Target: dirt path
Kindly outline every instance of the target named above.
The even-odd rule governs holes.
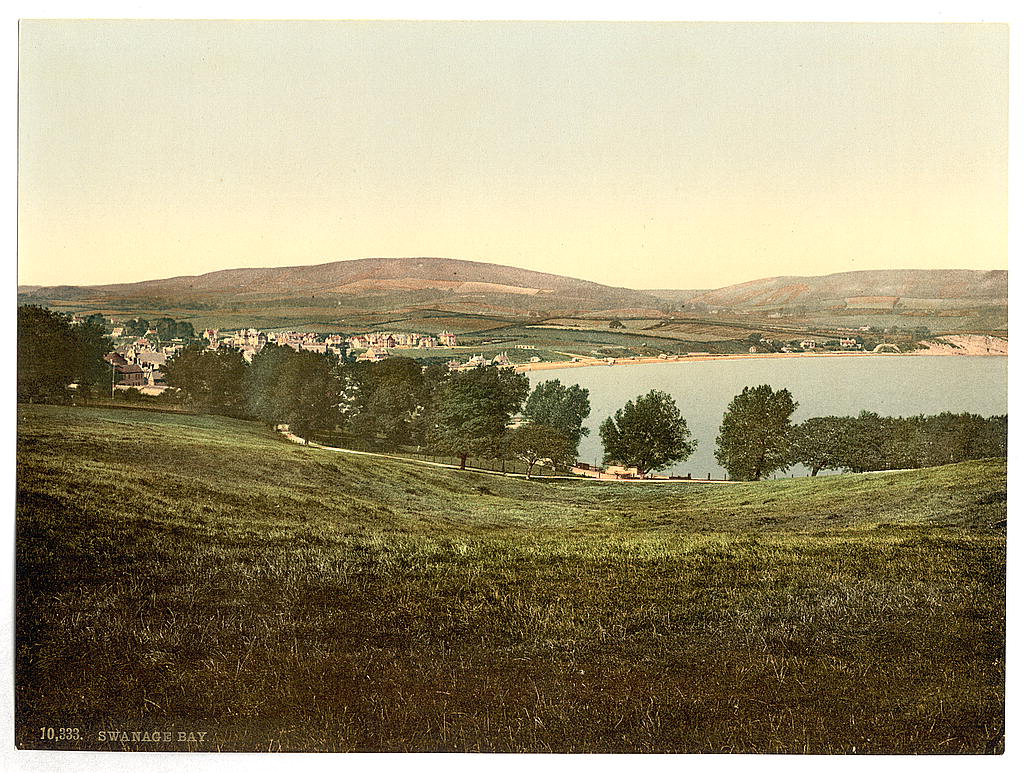
[[[277,430],[281,435],[291,442],[312,448],[353,455],[384,458],[426,466],[493,476],[535,480],[574,481],[605,483],[681,483],[686,484],[693,483],[700,484],[733,483],[738,481],[655,478],[631,479],[620,479],[608,478],[600,479],[577,475],[567,476],[556,476],[531,474],[528,479],[524,473],[504,472],[471,467],[463,468],[457,465],[436,462],[383,453],[362,451],[329,446],[309,441],[287,430]]]

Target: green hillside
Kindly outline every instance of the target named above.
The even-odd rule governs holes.
[[[299,447],[248,421],[125,410],[22,406],[18,417],[17,740],[25,748],[123,748],[98,738],[99,730],[205,730],[201,749],[533,751],[990,752],[1002,749],[1006,463],[992,460],[924,470],[726,485],[525,481]],[[57,723],[81,728],[78,741],[40,740],[40,728]],[[128,742],[124,748],[180,750],[179,744]]]

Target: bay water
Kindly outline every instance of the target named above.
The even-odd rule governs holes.
[[[864,409],[886,416],[971,412],[986,416],[1007,414],[1007,358],[971,356],[862,356],[786,358],[747,358],[581,367],[529,372],[531,385],[553,379],[589,389],[592,414],[585,423],[591,433],[580,443],[579,460],[599,465],[603,454],[597,426],[627,402],[655,388],[672,395],[698,444],[694,455],[658,474],[721,478],[726,474],[714,458],[715,441],[726,407],[744,386],[771,385],[773,389],[788,388],[798,405],[792,422],[823,415],[854,416]],[[803,475],[808,473],[800,466],[780,475]]]

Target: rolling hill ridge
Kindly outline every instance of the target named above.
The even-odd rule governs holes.
[[[230,269],[194,276],[184,276],[126,284],[99,285],[90,287],[24,288],[24,297],[58,297],[66,299],[110,298],[211,299],[239,298],[245,300],[299,297],[334,296],[339,305],[352,305],[367,296],[389,296],[388,301],[392,306],[468,299],[483,307],[513,305],[527,309],[578,308],[591,310],[618,307],[665,307],[667,302],[646,292],[614,287],[558,275],[493,264],[451,259],[426,258],[371,258],[304,266]]]
[[[901,303],[968,306],[1006,304],[1008,289],[1008,272],[1000,270],[987,271],[967,270],[905,270],[896,269],[844,272],[821,276],[783,276],[761,279],[688,295],[687,301],[713,307],[740,308],[789,308],[797,305],[813,308],[831,307],[862,308],[892,308]],[[652,291],[665,299],[677,298],[676,291]]]
[[[864,324],[863,315],[899,315],[901,325],[931,324],[931,329],[948,332],[1006,330],[1007,271],[939,270],[886,270],[843,272],[822,276],[778,276],[712,289],[635,290],[558,275],[489,263],[433,257],[414,258],[369,258],[300,266],[233,269],[140,282],[91,286],[19,287],[18,303],[43,304],[69,311],[99,310],[111,315],[168,313],[216,326],[236,324],[275,326],[337,321],[341,317],[407,318],[441,315],[481,316],[502,321],[562,318],[663,320],[675,316],[706,318],[709,312],[745,315],[745,319],[787,316],[811,325]]]

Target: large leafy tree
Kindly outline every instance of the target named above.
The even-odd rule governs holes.
[[[156,330],[157,336],[161,341],[169,341],[175,339],[182,339],[189,340],[195,338],[195,333],[192,324],[186,321],[177,321],[168,317],[163,317],[153,322],[152,326]],[[147,331],[143,330],[139,335],[143,334]]]
[[[308,440],[311,434],[336,426],[340,386],[332,359],[320,353],[301,351],[288,358],[281,367],[279,376],[274,384],[272,401],[280,421],[288,424],[291,431]]]
[[[512,431],[509,436],[508,447],[509,453],[527,464],[526,478],[529,479],[535,466],[540,462],[548,461],[555,466],[564,466],[572,463],[575,458],[575,449],[561,430],[540,423],[529,423]]]
[[[271,425],[282,421],[282,407],[278,404],[276,387],[286,364],[292,357],[297,356],[297,352],[292,347],[268,344],[254,356],[245,373],[244,382],[245,405],[247,414]]]
[[[689,457],[696,449],[697,441],[691,439],[691,434],[672,397],[665,392],[654,390],[628,402],[611,417],[607,418],[600,426],[599,432],[604,448],[604,461],[637,468],[641,475],[664,468]]]
[[[71,354],[75,377],[80,394],[89,394],[95,392],[109,394],[113,376],[104,356],[113,349],[104,326],[93,321],[86,321],[85,324],[71,325]]]
[[[998,433],[992,433],[992,427],[997,425],[979,415],[967,413],[954,414],[949,412],[944,412],[937,415],[928,417],[925,421],[928,450],[925,462],[929,466],[946,464],[1000,455],[998,451]],[[995,444],[991,443],[993,439],[997,439]]]
[[[789,441],[791,462],[802,464],[811,470],[811,475],[816,476],[822,469],[844,469],[846,460],[846,449],[850,441],[851,431],[851,420],[847,417],[824,416],[810,418],[792,428]]]
[[[715,457],[732,479],[757,480],[778,470],[784,469],[790,465],[790,417],[798,406],[787,389],[773,390],[769,384],[745,388],[732,400],[725,413],[716,442]]]
[[[150,324],[148,320],[141,318],[136,318],[126,321],[123,326],[125,334],[135,336],[144,336],[150,328]]]
[[[244,383],[247,366],[239,350],[226,348],[207,350],[196,344],[183,349],[167,361],[164,367],[165,378],[168,385],[184,391],[186,403],[199,412],[238,416],[246,415]]]
[[[511,417],[520,411],[529,391],[529,381],[526,375],[492,366],[448,374],[437,388],[431,406],[428,442],[436,452],[459,457],[463,468],[469,456],[496,457],[501,455],[508,424]]]
[[[349,409],[348,430],[356,435],[373,440],[385,448],[392,449],[413,441],[420,428],[418,419],[425,410],[429,399],[429,390],[422,366],[411,358],[391,357],[378,363],[357,363],[346,368],[347,384],[351,397]]]
[[[589,435],[589,428],[583,426],[583,422],[590,414],[589,390],[576,385],[562,385],[558,379],[544,381],[537,385],[530,394],[523,412],[525,417],[529,422],[547,426],[562,434],[569,444],[571,450],[574,455],[583,436]]]
[[[420,445],[426,445],[434,423],[433,416],[433,409],[436,405],[442,387],[447,381],[450,374],[447,364],[430,364],[424,368],[422,374],[423,381],[422,408],[416,411],[410,425],[411,442]]]
[[[922,416],[911,417],[885,417],[881,419],[884,469],[909,469],[924,466],[928,443],[927,418]]]
[[[92,324],[102,329],[107,333],[110,329],[107,319],[102,314],[96,313],[92,313],[85,318],[85,324]]]
[[[869,411],[861,411],[857,417],[848,419],[850,429],[844,453],[843,466],[854,472],[891,469],[890,457],[892,448],[890,432],[891,423],[877,413]]]
[[[72,325],[68,317],[37,306],[18,306],[17,395],[19,401],[38,402],[62,402],[68,399],[68,385],[77,383],[81,392],[98,387],[109,388],[110,378],[108,367],[103,360],[103,355],[110,351],[111,347],[102,327],[90,321],[84,324]]]
[[[1008,448],[1008,418],[1006,414],[989,417],[986,419],[980,447],[983,458],[992,457],[1006,457]]]

